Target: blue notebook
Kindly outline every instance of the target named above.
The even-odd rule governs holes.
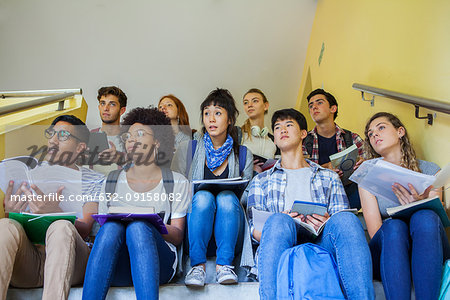
[[[450,226],[450,221],[444,208],[439,197],[435,197],[433,198],[429,198],[422,200],[417,201],[404,205],[388,208],[387,209],[387,213],[393,218],[405,219],[409,219],[413,213],[419,210],[425,209],[429,209],[434,211],[440,218],[444,227]]]

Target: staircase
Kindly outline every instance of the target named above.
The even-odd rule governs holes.
[[[246,276],[245,270],[238,268],[237,272],[239,279],[239,283],[235,285],[222,285],[215,283],[215,262],[214,258],[210,258],[206,264],[207,284],[202,288],[193,288],[184,286],[184,274],[190,269],[185,268],[183,276],[177,277],[172,283],[164,285],[160,287],[160,300],[167,300],[182,299],[185,300],[241,300],[255,300],[259,299],[259,283]],[[41,299],[42,292],[42,288],[32,289],[20,289],[10,288],[6,300],[20,300]],[[110,287],[106,300],[132,300],[136,299],[133,287]],[[376,300],[383,300],[385,297],[382,285],[380,281],[374,281],[374,287],[376,296]],[[75,287],[70,290],[69,300],[77,300],[82,298],[82,287]],[[413,291],[411,300],[416,300]],[[188,268],[189,264],[184,264]]]
[[[190,268],[190,263],[189,258],[185,258],[183,265],[184,266],[183,273],[173,279],[172,283],[161,286],[159,292],[160,292],[159,299],[164,300],[172,300],[176,299],[191,300],[245,300],[255,300],[259,299],[259,283],[253,278],[247,276],[247,272],[242,268],[235,266],[236,273],[238,276],[239,283],[235,285],[221,285],[216,283],[215,276],[215,257],[210,257],[206,264],[206,283],[205,287],[199,288],[186,287],[184,284],[184,276]],[[42,288],[30,289],[23,289],[9,288],[6,300],[20,300],[41,299],[42,292]],[[132,300],[136,299],[133,287],[110,287],[106,300]],[[386,299],[381,281],[373,281],[374,285],[376,300],[381,300]],[[70,293],[69,300],[77,300],[82,298],[82,287],[72,287]],[[360,213],[358,216],[365,230],[369,242],[369,238],[363,216]],[[413,289],[411,295],[411,300],[416,300]]]

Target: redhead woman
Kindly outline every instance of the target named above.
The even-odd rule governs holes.
[[[158,109],[164,113],[170,120],[175,137],[175,151],[181,142],[190,140],[192,134],[189,122],[189,117],[186,110],[184,105],[178,98],[171,94],[161,97],[158,103]]]

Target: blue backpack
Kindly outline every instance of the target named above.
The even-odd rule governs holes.
[[[311,243],[306,243],[301,245],[285,250],[282,255],[279,262],[277,274],[277,300],[283,300],[306,299],[310,300],[335,299],[345,299],[341,289],[339,276],[336,264],[334,258],[326,249]]]
[[[441,287],[440,291],[439,300],[449,300],[450,298],[450,260],[447,260],[444,265],[442,278],[441,283]]]

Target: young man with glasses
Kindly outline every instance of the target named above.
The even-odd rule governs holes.
[[[101,159],[101,163],[92,165],[92,169],[105,175],[114,170],[120,168],[125,161],[125,151],[124,144],[120,138],[120,117],[125,113],[127,104],[127,96],[121,89],[115,86],[108,86],[106,87],[101,87],[98,91],[98,106],[100,117],[102,121],[102,126],[91,131],[92,132],[102,132],[106,133],[110,148],[100,152],[99,159]]]
[[[80,195],[91,197],[88,202],[74,201],[59,197],[59,201],[45,200],[46,196],[37,185],[23,182],[13,196],[14,181],[10,181],[5,197],[5,212],[27,212],[40,214],[47,213],[80,211],[80,206],[82,213],[77,218],[74,224],[64,220],[59,220],[52,223],[46,233],[45,245],[35,245],[28,238],[22,226],[16,221],[5,218],[0,220],[0,266],[0,299],[5,299],[9,284],[21,288],[43,287],[42,299],[67,299],[71,285],[79,284],[83,282],[85,270],[90,250],[84,240],[90,233],[94,222],[92,215],[98,212],[98,201],[96,196],[100,194],[104,176],[87,168],[77,166],[76,161],[85,149],[89,138],[89,130],[81,120],[71,115],[63,115],[56,118],[44,133],[47,139],[47,152],[44,161],[35,168],[48,168],[48,173],[52,172],[52,165],[67,167],[67,172],[80,172],[81,183],[72,183],[81,186]],[[26,195],[30,201],[13,201],[15,195]],[[60,196],[65,189],[70,187],[60,186],[56,192]]]

